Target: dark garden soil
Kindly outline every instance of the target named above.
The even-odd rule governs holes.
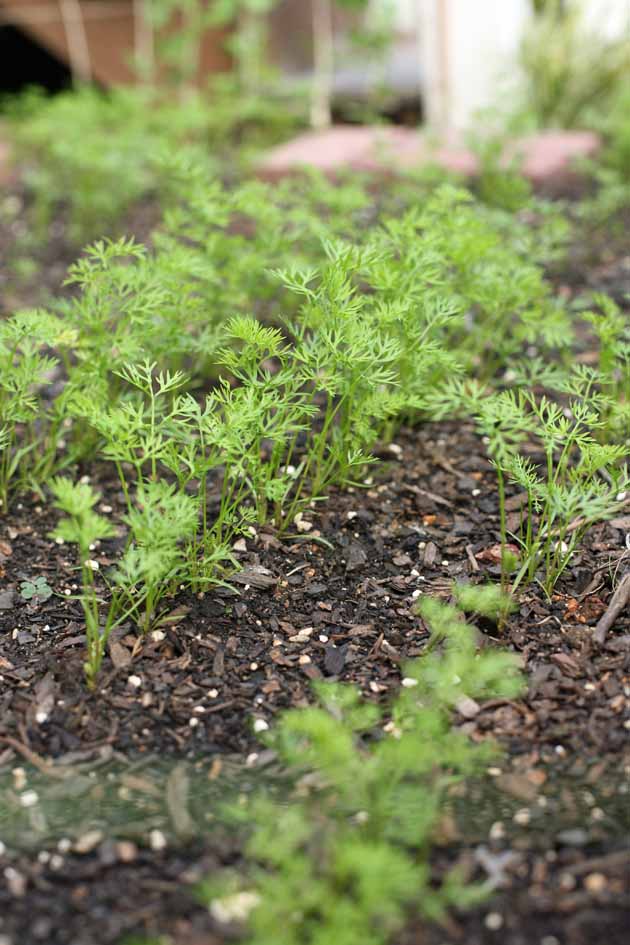
[[[41,497],[25,497],[0,524],[0,770],[12,783],[0,796],[0,804],[29,808],[34,777],[62,785],[66,773],[112,762],[129,767],[125,790],[150,796],[168,791],[172,778],[133,774],[156,758],[174,767],[184,763],[204,781],[221,783],[225,759],[242,755],[250,781],[274,762],[253,733],[256,719],[271,723],[280,709],[309,702],[312,679],[338,679],[358,685],[367,698],[383,701],[399,686],[403,661],[422,655],[429,632],[412,607],[422,593],[448,598],[452,580],[497,579],[499,552],[498,505],[493,472],[471,425],[443,423],[403,432],[381,458],[365,488],[334,493],[305,516],[298,534],[281,538],[265,527],[236,544],[243,570],[232,579],[234,588],[172,598],[162,627],[140,640],[130,626],[114,635],[96,694],[88,695],[82,680],[84,637],[80,605],[70,597],[75,589],[74,552],[48,537],[57,517]],[[463,704],[453,721],[474,739],[497,738],[507,755],[483,786],[470,785],[453,796],[454,812],[443,824],[434,858],[436,878],[456,860],[469,877],[496,879],[497,897],[469,916],[455,914],[444,928],[410,927],[400,945],[585,945],[626,943],[630,909],[630,615],[626,608],[598,643],[595,628],[629,566],[630,500],[625,514],[591,530],[549,602],[535,585],[520,594],[519,607],[501,636],[492,625],[479,625],[479,646],[506,646],[520,655],[529,689],[522,700]],[[164,830],[95,832],[45,839],[27,849],[0,842],[0,945],[109,945],[127,931],[170,934],[178,945],[212,945],[225,940],[191,890],[201,877],[238,856],[233,840],[219,831],[179,840],[173,800]],[[124,502],[102,466],[83,470],[103,492],[101,512],[116,518]],[[22,599],[20,582],[43,577],[54,593],[47,599]],[[605,262],[607,276],[628,280],[627,258]],[[116,542],[105,542],[93,553],[103,569],[113,560]],[[109,783],[96,775],[93,804],[104,803]],[[518,496],[509,500],[510,515],[518,518]]]

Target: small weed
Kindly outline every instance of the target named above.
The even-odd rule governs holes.
[[[31,580],[23,581],[20,585],[20,595],[25,601],[35,600],[39,602],[44,602],[52,596],[53,592],[45,577],[40,576]]]

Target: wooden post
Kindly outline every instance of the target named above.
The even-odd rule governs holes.
[[[89,48],[81,6],[79,0],[59,0],[59,6],[61,19],[64,29],[69,61],[74,83],[92,81],[92,68]]]
[[[331,0],[311,0],[312,6],[312,24],[314,69],[311,98],[311,123],[314,128],[319,129],[329,127],[332,122],[331,105],[334,77],[334,32],[332,6]]]
[[[151,8],[152,0],[133,0],[135,64],[138,71],[147,82],[152,82],[155,77],[155,42],[154,31],[151,16]]]

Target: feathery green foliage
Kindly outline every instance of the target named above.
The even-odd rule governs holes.
[[[233,812],[250,825],[245,875],[230,873],[222,881],[210,880],[199,891],[217,921],[226,923],[237,914],[247,923],[251,945],[266,945],[277,940],[279,928],[286,943],[365,942],[383,945],[413,916],[439,920],[450,905],[469,906],[486,896],[486,888],[464,883],[455,871],[437,889],[431,882],[428,861],[433,833],[445,806],[449,787],[486,764],[496,751],[489,743],[475,745],[450,726],[450,708],[462,697],[515,696],[522,686],[512,657],[499,651],[477,654],[471,632],[459,611],[430,598],[423,602],[422,614],[444,646],[405,668],[406,683],[391,708],[388,723],[377,705],[365,702],[353,688],[336,684],[317,684],[320,705],[284,713],[269,742],[300,779],[289,804],[261,795],[250,809]]]

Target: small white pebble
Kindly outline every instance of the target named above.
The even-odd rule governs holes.
[[[500,820],[492,824],[489,831],[489,838],[495,840],[499,840],[504,838],[506,833],[504,824]]]
[[[485,918],[484,923],[487,928],[492,931],[497,931],[502,928],[504,922],[503,918],[501,914],[496,912],[492,912],[487,914]]]
[[[294,523],[296,527],[298,532],[303,533],[307,533],[313,529],[313,523],[304,519],[303,517],[303,513],[299,512],[294,518]]]
[[[526,826],[530,823],[531,817],[531,811],[527,808],[522,808],[517,810],[513,816],[513,821],[521,826]]]
[[[616,495],[616,501],[623,501],[626,499],[627,493],[624,491],[620,492]]]
[[[84,562],[84,566],[95,572],[100,569],[100,565],[96,560],[92,559],[88,559]]]
[[[155,643],[163,641],[166,637],[166,633],[160,629],[152,631],[151,638]]]
[[[307,655],[304,655],[300,656],[298,661],[300,665],[306,665],[311,663],[311,658]]]
[[[198,705],[193,708],[193,712],[200,715],[205,713],[205,709],[202,705]]]
[[[478,488],[474,488],[471,493],[472,496],[475,497],[479,496],[481,494],[481,490]]]
[[[23,793],[19,798],[20,806],[27,809],[35,806],[38,804],[39,800],[38,794],[34,790],[30,790]]]
[[[153,829],[149,835],[149,843],[152,850],[156,852],[164,850],[167,846],[167,840],[163,832],[157,829]]]
[[[323,634],[321,634],[318,639],[319,639],[320,642],[325,643],[329,641],[329,637],[327,635]]]
[[[262,718],[257,718],[254,722],[253,729],[254,727],[254,732],[258,734],[263,732],[268,731],[269,727],[268,723]]]
[[[254,752],[248,755],[246,759],[246,767],[250,767],[255,765],[258,759],[258,753]]]
[[[216,699],[217,698],[219,694],[218,690],[213,688],[208,691],[208,697],[212,699]]]
[[[412,688],[418,686],[418,680],[411,677],[406,677],[402,679],[401,684],[404,688]]]
[[[142,685],[142,681],[140,677],[136,675],[130,675],[128,678],[127,683],[130,687],[138,689]]]
[[[199,724],[199,719],[195,717],[191,717],[189,720],[189,727],[194,728],[196,728]]]
[[[347,519],[350,521],[354,520],[357,516],[358,513],[355,511],[348,511],[346,515]]]

